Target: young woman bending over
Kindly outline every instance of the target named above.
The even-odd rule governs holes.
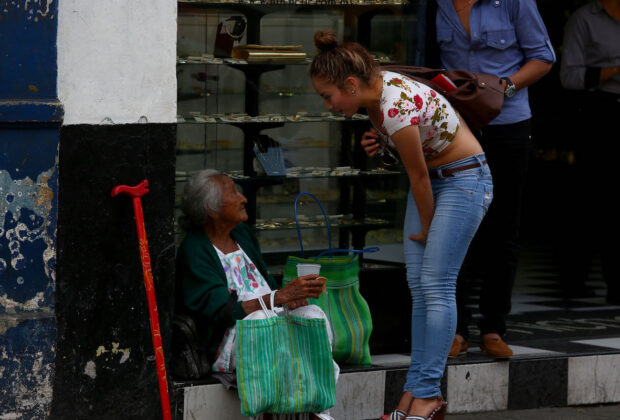
[[[443,96],[429,87],[400,74],[381,70],[366,49],[355,43],[338,44],[334,31],[317,31],[314,39],[319,51],[311,65],[310,73],[314,87],[324,100],[327,109],[350,116],[362,108],[366,109],[374,127],[362,135],[361,145],[369,156],[386,155],[389,146],[395,148],[408,176],[410,183],[404,228],[404,249],[408,283],[412,298],[411,360],[403,395],[389,419],[424,419],[443,420],[447,406],[440,393],[440,382],[456,329],[455,285],[458,273],[470,243],[492,199],[492,178],[481,147],[460,115]],[[396,310],[387,301],[385,310]]]

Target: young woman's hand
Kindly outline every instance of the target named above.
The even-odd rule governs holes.
[[[372,128],[365,132],[362,136],[361,144],[366,154],[371,157],[375,155],[379,149],[380,145],[379,141],[377,140],[379,136],[377,132],[374,128]]]
[[[420,233],[416,234],[409,235],[408,237],[410,240],[417,241],[423,244],[424,245],[426,245],[426,243],[428,235],[428,231],[423,229]]]

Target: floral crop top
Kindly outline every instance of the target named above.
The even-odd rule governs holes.
[[[427,86],[400,74],[384,70],[381,74],[383,81],[383,85],[380,104],[381,116],[381,123],[389,137],[401,129],[411,125],[418,125],[420,133],[425,160],[430,159],[446,148],[454,139],[459,128],[459,115],[446,98]],[[388,138],[389,143],[393,146],[393,142]]]

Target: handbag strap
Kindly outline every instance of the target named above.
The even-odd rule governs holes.
[[[352,253],[352,259],[359,255],[363,253],[370,253],[379,251],[379,247],[369,247],[361,250],[351,249],[332,249],[324,251],[315,257],[315,262],[321,257],[325,255],[329,255],[330,259],[335,253]]]
[[[298,236],[300,247],[300,254],[303,259],[304,257],[304,252],[301,233],[298,217],[297,211],[297,207],[299,199],[302,195],[307,195],[313,198],[318,205],[324,217],[326,224],[328,235],[328,251],[331,251],[332,247],[331,234],[331,230],[328,218],[326,213],[323,207],[317,197],[312,194],[308,192],[302,191],[297,196],[294,203],[294,214]]]

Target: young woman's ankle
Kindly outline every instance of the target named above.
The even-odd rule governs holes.
[[[411,394],[411,391],[407,391],[402,394],[402,395],[398,405],[396,408],[405,412],[408,412],[413,400],[413,398]]]
[[[420,415],[426,417],[428,417],[433,410],[438,407],[443,403],[443,399],[440,395],[436,397],[426,398],[414,398],[408,412],[409,415]]]

